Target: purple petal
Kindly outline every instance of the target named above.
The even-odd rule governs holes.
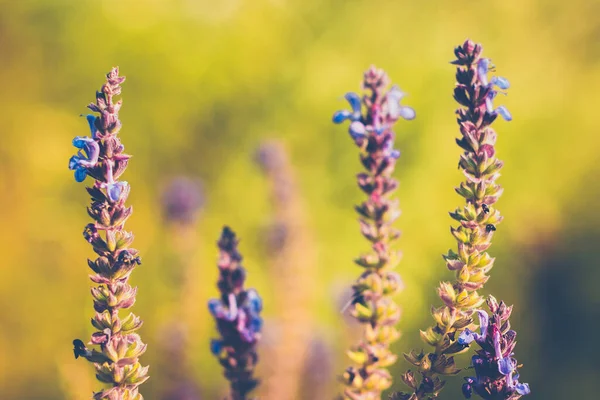
[[[209,312],[214,316],[212,317],[220,318],[223,314],[223,307],[220,301],[216,299],[212,299],[208,301],[208,306]]]
[[[500,358],[498,361],[498,370],[502,375],[509,376],[513,374],[516,366],[516,364],[511,357],[506,357],[504,358]]]
[[[99,156],[100,150],[99,146],[97,142],[93,140],[91,140],[91,141],[87,143],[84,149],[88,157],[90,163],[94,165],[97,163]]]
[[[256,291],[252,289],[250,289],[247,293],[248,298],[247,299],[249,303],[250,309],[253,313],[258,314],[262,309],[262,299],[261,299]]]
[[[355,121],[350,124],[349,128],[349,132],[353,139],[364,136],[366,134],[366,130],[365,125],[358,121]]]
[[[414,109],[410,107],[406,106],[403,106],[399,108],[399,116],[406,120],[411,120],[415,119],[416,115],[416,113]]]
[[[502,116],[503,119],[507,121],[511,121],[512,120],[512,116],[509,111],[504,107],[506,106],[499,106],[494,112]]]
[[[346,110],[341,110],[343,111],[339,111],[334,114],[332,120],[335,124],[339,124],[346,120],[347,119],[351,118],[351,114],[350,112]]]
[[[91,138],[86,136],[78,136],[74,138],[72,142],[74,147],[81,149],[83,149],[86,145],[87,144],[88,144],[95,141]]]
[[[488,84],[487,74],[489,69],[490,60],[486,58],[481,58],[478,63],[477,68],[477,72],[479,80],[483,86],[487,86]]]
[[[477,334],[472,332],[472,331],[467,328],[460,334],[458,339],[458,343],[462,345],[470,344],[472,341],[476,339]]]
[[[74,170],[78,168],[80,161],[80,157],[76,156],[72,156],[69,160],[69,168],[70,170]]]
[[[110,184],[107,185],[107,192],[109,199],[113,202],[117,202],[120,198],[123,191],[128,184],[128,183],[124,181],[122,182],[118,182]]]
[[[480,327],[481,335],[484,339],[486,337],[489,323],[489,317],[487,313],[483,310],[475,310],[478,314],[479,318],[479,323]]]
[[[531,393],[530,388],[528,384],[526,383],[517,383],[515,386],[515,388],[518,394],[523,395],[527,395]]]
[[[492,85],[496,85],[499,88],[503,90],[507,90],[510,86],[510,85],[509,81],[505,78],[501,77],[492,77],[490,82],[491,82]]]

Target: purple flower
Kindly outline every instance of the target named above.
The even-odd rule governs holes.
[[[510,86],[508,80],[502,77],[492,77],[489,83],[487,76],[490,66],[490,60],[486,58],[481,58],[477,65],[477,73],[479,80],[484,88],[488,89],[488,93],[485,100],[487,112],[493,115],[500,115],[507,121],[512,121],[512,116],[505,106],[500,106],[494,109],[493,102],[494,99],[499,92],[494,89],[495,86],[502,90],[507,90]]]
[[[387,93],[387,102],[388,112],[391,117],[395,119],[399,119],[400,117],[406,120],[411,120],[416,117],[416,113],[414,109],[410,107],[400,105],[400,102],[405,95],[398,86],[394,85]]]
[[[476,373],[476,377],[468,377],[462,388],[465,398],[470,398],[473,392],[485,399],[509,399],[513,400],[530,393],[529,385],[518,381],[519,375],[517,371],[517,361],[513,356],[513,351],[515,344],[516,333],[510,329],[508,319],[512,310],[501,301],[500,305],[491,295],[488,304],[492,313],[490,317],[484,310],[477,310],[480,322],[481,335],[466,329],[459,335],[458,342],[463,345],[467,345],[474,341],[482,348],[472,358],[472,365]]]
[[[360,121],[361,117],[361,99],[359,95],[353,92],[348,92],[345,96],[345,98],[350,104],[352,111],[344,110],[338,111],[334,114],[333,119],[333,123],[339,124],[346,120],[356,121]]]
[[[78,182],[82,182],[87,177],[87,169],[93,167],[97,164],[100,151],[98,143],[93,138],[78,136],[73,139],[73,145],[80,150],[77,155],[72,156],[69,162],[69,169],[75,171],[75,180]],[[85,153],[84,155],[81,150]]]

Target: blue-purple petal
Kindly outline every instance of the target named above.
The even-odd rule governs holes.
[[[83,149],[88,143],[95,141],[91,138],[86,136],[77,136],[73,139],[72,143],[76,148]]]
[[[459,335],[457,342],[462,345],[470,344],[476,337],[476,333],[473,332],[467,328]]]
[[[518,383],[515,385],[515,389],[519,395],[527,395],[531,393],[530,388],[528,384],[526,383]]]
[[[346,110],[341,110],[343,111],[339,111],[334,114],[332,120],[335,124],[339,124],[346,120],[351,118],[351,114],[350,112]]]
[[[476,310],[477,314],[478,312],[481,336],[485,338],[487,334],[488,327],[489,323],[489,317],[487,313],[483,310]]]
[[[416,113],[414,109],[410,107],[406,106],[401,106],[399,109],[399,116],[406,120],[411,120],[415,119],[416,115]]]
[[[488,85],[488,81],[487,77],[488,71],[489,70],[490,60],[486,58],[481,58],[483,59],[480,59],[477,65],[477,73],[479,80],[483,86],[487,86]]]
[[[507,121],[511,121],[512,120],[512,116],[505,106],[501,106],[497,108],[496,109],[494,112],[502,116],[503,119]]]
[[[510,85],[509,81],[505,78],[501,77],[492,77],[491,81],[490,81],[492,85],[496,85],[499,88],[503,90],[507,90],[510,86]]]
[[[498,370],[501,374],[506,376],[511,374],[514,373],[516,365],[512,358],[510,357],[503,357],[505,358],[500,358],[498,361]]]
[[[74,175],[76,182],[82,182],[86,179],[87,173],[87,169],[83,167],[79,167],[75,169]]]
[[[365,125],[358,121],[355,121],[350,124],[349,128],[349,132],[352,138],[355,139],[365,136],[366,132],[366,130]]]
[[[360,116],[361,108],[361,100],[360,96],[356,93],[352,92],[348,92],[345,96],[346,100],[349,102],[353,112],[353,114],[359,114]]]
[[[80,160],[80,158],[81,157],[73,155],[69,160],[69,168],[70,170],[74,170],[78,168]]]
[[[221,354],[223,347],[223,341],[215,339],[212,339],[210,343],[210,349],[213,355],[219,356]]]

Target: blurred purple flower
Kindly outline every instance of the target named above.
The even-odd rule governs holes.
[[[205,200],[200,182],[186,177],[178,177],[169,181],[164,190],[162,196],[162,205],[164,217],[168,221],[178,222],[184,224],[189,224],[194,222],[197,216],[198,211],[204,206]]]

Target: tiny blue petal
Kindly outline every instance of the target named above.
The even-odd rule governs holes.
[[[462,345],[469,344],[474,340],[475,340],[475,336],[476,334],[472,332],[468,329],[466,329],[459,335],[458,342],[458,343]]]
[[[82,182],[86,179],[87,173],[87,169],[83,167],[78,167],[80,168],[76,168],[75,171],[74,175],[76,182]]]
[[[258,314],[262,309],[262,300],[259,296],[255,290],[249,290],[248,293],[248,300],[250,309],[252,313]]]
[[[499,106],[494,112],[502,116],[503,119],[507,121],[511,121],[512,120],[512,116],[505,106]]]
[[[503,375],[508,375],[513,373],[515,369],[516,366],[513,360],[509,357],[504,357],[506,358],[500,358],[498,361],[498,371]]]
[[[509,81],[505,78],[501,77],[492,77],[491,82],[491,84],[495,85],[499,88],[503,90],[507,90],[510,86],[510,85]]]
[[[75,170],[79,165],[80,157],[76,156],[72,156],[69,161],[69,169],[71,170]]]
[[[249,329],[253,332],[255,333],[259,333],[261,331],[263,323],[262,319],[259,317],[255,317],[253,318],[252,318],[249,325]]]
[[[216,355],[217,356],[221,354],[223,347],[223,342],[220,340],[213,339],[212,341],[211,339],[210,347],[212,354]]]
[[[332,119],[335,124],[339,124],[346,120],[347,119],[351,118],[351,114],[349,111],[345,110],[341,111],[339,111],[334,114]]]
[[[353,92],[350,92],[345,95],[346,100],[350,103],[352,110],[354,114],[359,113],[360,115],[361,107],[361,99],[359,95]]]
[[[94,141],[92,138],[84,136],[78,136],[74,138],[72,142],[74,147],[81,149],[83,149],[85,146],[87,144]]]
[[[400,151],[398,150],[392,150],[390,154],[391,157],[397,159],[400,157]]]
[[[216,299],[211,299],[210,301],[209,299],[208,306],[209,312],[215,317],[217,317],[222,306],[220,301]]]
[[[518,394],[523,395],[527,395],[531,393],[530,388],[528,384],[526,383],[517,383],[515,386],[515,388]]]

